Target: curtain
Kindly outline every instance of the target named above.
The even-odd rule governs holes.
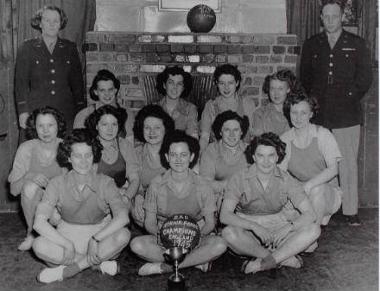
[[[377,22],[378,20],[378,7],[377,0],[358,0],[359,22],[359,35],[365,39],[369,48],[371,52],[371,57],[372,63],[375,63],[376,59],[377,42],[377,38],[376,34],[378,26]]]
[[[287,27],[288,34],[289,33],[298,35],[299,43],[302,45],[305,40],[315,34],[319,32],[320,28],[320,12],[319,1],[315,0],[286,0]]]
[[[18,46],[26,39],[32,38],[39,35],[40,33],[32,28],[30,24],[31,18],[37,10],[47,5],[54,5],[63,9],[68,17],[68,22],[66,28],[60,32],[60,37],[68,39],[77,43],[79,52],[81,52],[81,46],[84,41],[86,32],[93,30],[96,18],[96,0],[16,0],[17,3],[15,9],[17,9],[17,19],[14,24],[16,26],[14,30],[14,39],[16,43],[14,43],[14,57]]]

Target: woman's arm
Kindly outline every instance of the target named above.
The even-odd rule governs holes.
[[[101,230],[94,235],[95,238],[100,241],[104,239],[123,227],[129,223],[129,219],[127,209],[124,207],[120,208],[115,212],[112,212],[113,217],[111,221]]]
[[[200,229],[202,237],[204,235],[210,234],[208,233],[212,232],[215,228],[215,222],[216,224],[214,212],[209,212],[204,215],[205,223],[203,227]]]
[[[145,215],[144,226],[148,233],[149,233],[153,235],[157,235],[158,231],[157,218],[156,213],[151,212],[149,211],[145,211]]]

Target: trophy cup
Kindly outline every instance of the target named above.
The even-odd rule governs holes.
[[[187,215],[181,214],[180,214],[169,217],[163,224],[160,230],[160,238],[163,245],[166,249],[164,256],[165,260],[170,264],[173,265],[174,273],[168,279],[168,291],[181,291],[186,290],[186,278],[178,270],[179,265],[185,258],[186,254],[190,252],[195,247],[198,245],[200,238],[200,230],[198,225],[194,219]]]

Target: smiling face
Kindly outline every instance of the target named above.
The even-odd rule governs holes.
[[[302,101],[298,103],[290,106],[290,117],[292,125],[297,129],[300,129],[306,127],[310,122],[311,117],[312,118],[313,114],[310,107],[309,103],[305,101]]]
[[[36,125],[35,123],[38,138],[43,142],[45,143],[49,143],[54,142],[57,138],[58,129],[58,125],[56,120],[54,116],[51,114],[39,114],[36,119]]]
[[[144,139],[145,139],[147,143],[154,145],[161,144],[163,140],[165,133],[165,128],[162,120],[158,118],[154,117],[147,117],[144,121],[144,129],[143,127],[144,135]]]
[[[272,173],[274,170],[276,166],[279,157],[278,156],[275,147],[272,146],[260,145],[256,148],[255,154],[253,156],[257,169],[260,172],[267,175]]]
[[[173,75],[169,74],[169,76],[165,84],[164,85],[165,91],[166,89],[166,96],[170,98],[171,99],[178,99],[181,95],[184,90],[184,79],[182,75]]]
[[[340,31],[342,28],[343,15],[340,6],[337,4],[328,4],[324,6],[322,10],[321,17],[323,24],[325,30],[329,33],[334,33]]]
[[[221,129],[221,134],[223,143],[230,147],[234,147],[238,144],[241,139],[242,135],[242,131],[240,125],[240,123],[236,120],[227,120],[223,125]]]
[[[271,80],[270,82],[269,91],[269,95],[272,102],[277,105],[282,105],[286,99],[287,95],[290,91],[288,84],[286,81],[275,80]]]
[[[106,141],[110,141],[114,140],[117,136],[119,128],[117,119],[114,115],[110,114],[105,114],[103,115],[102,115],[96,127],[98,134],[101,139]]]
[[[183,142],[180,142],[176,143],[172,143],[169,148],[169,151],[165,156],[168,162],[170,167],[174,172],[178,173],[182,173],[188,170],[190,164],[194,157],[194,154],[191,154],[188,146],[187,143]]]
[[[98,97],[100,102],[104,105],[114,105],[116,102],[116,97],[117,89],[116,89],[112,80],[102,80],[98,82],[97,83],[97,89],[93,91]]]
[[[239,87],[239,82],[236,81],[234,76],[229,74],[222,74],[219,78],[217,84],[218,90],[221,95],[226,98],[232,98],[234,97],[237,90],[238,85]]]
[[[74,143],[71,147],[71,153],[69,158],[69,162],[71,163],[73,170],[79,174],[84,175],[88,174],[91,170],[93,165],[93,160],[94,158],[91,146],[90,146],[85,143]]]
[[[60,31],[61,21],[60,16],[58,12],[54,10],[45,10],[42,14],[40,25],[41,31],[43,36],[44,35],[50,37],[57,37],[58,35],[59,29]]]

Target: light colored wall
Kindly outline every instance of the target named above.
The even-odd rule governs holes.
[[[158,0],[97,0],[97,12],[96,30],[101,31],[123,31],[154,32],[189,32],[186,22],[187,11],[159,11],[159,5]],[[286,0],[221,0],[221,12],[216,14],[216,25],[211,32],[238,33],[286,33]]]

